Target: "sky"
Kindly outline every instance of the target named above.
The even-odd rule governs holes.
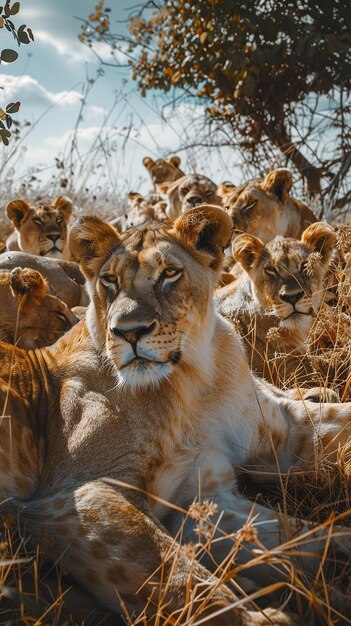
[[[82,109],[82,98],[87,86],[87,79],[94,80],[98,70],[98,63],[92,51],[78,40],[82,19],[91,13],[96,0],[22,0],[20,12],[14,19],[17,28],[22,22],[33,30],[35,42],[19,47],[19,60],[10,64],[2,63],[0,69],[0,108],[10,102],[20,100],[21,108],[15,119],[31,121],[31,126],[22,130],[22,139],[14,154],[0,145],[0,163],[11,176],[11,167],[15,167],[16,175],[26,180],[30,172],[44,182],[57,172],[55,158],[71,163],[76,178],[75,185],[81,186],[88,185],[93,173],[100,190],[112,186],[115,192],[122,195],[131,190],[145,192],[151,188],[148,175],[142,164],[142,158],[147,155],[156,158],[178,153],[186,170],[206,173],[217,181],[232,179],[236,171],[237,155],[212,153],[194,154],[190,151],[179,151],[185,140],[195,138],[194,119],[201,117],[203,107],[186,105],[162,108],[160,99],[152,95],[142,98],[130,76],[129,68],[112,68],[104,65],[104,74],[90,84],[88,96]],[[135,0],[110,0],[111,24],[115,33],[127,28],[124,23],[135,4]],[[111,49],[101,41],[95,49],[106,63],[111,62]],[[0,32],[1,48],[15,47],[12,37],[3,28]],[[73,133],[76,127],[76,151],[70,152]],[[125,55],[117,52],[118,62],[125,64]]]

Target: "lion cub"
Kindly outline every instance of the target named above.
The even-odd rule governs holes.
[[[309,386],[316,386],[316,380],[311,378],[312,368],[309,360],[306,355],[305,341],[313,324],[315,314],[323,304],[325,290],[322,282],[328,270],[335,241],[335,233],[331,226],[321,222],[310,225],[303,233],[300,240],[278,236],[266,244],[256,237],[248,234],[239,236],[233,241],[232,250],[234,258],[240,264],[244,271],[238,279],[216,292],[219,311],[226,317],[235,321],[245,341],[251,367],[256,373],[279,386],[303,384]]]
[[[15,230],[8,238],[6,244],[7,250],[16,251],[22,251],[30,254],[49,257],[70,259],[70,255],[67,247],[67,224],[73,210],[73,205],[70,199],[64,196],[59,196],[55,198],[51,204],[40,203],[36,206],[32,206],[24,200],[18,199],[13,200],[8,203],[6,209],[7,215],[14,225]]]

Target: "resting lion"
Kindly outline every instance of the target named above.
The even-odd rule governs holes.
[[[8,203],[6,209],[7,215],[12,222],[15,228],[15,232],[10,235],[7,240],[7,250],[22,251],[34,255],[44,256],[69,259],[69,252],[66,244],[67,236],[67,224],[73,210],[73,205],[70,199],[64,196],[57,196],[51,204],[46,204],[40,203],[35,206],[31,206],[26,200],[16,199]]]
[[[277,235],[299,238],[308,225],[317,222],[317,217],[305,204],[289,195],[292,184],[292,175],[287,169],[281,168],[269,172],[264,179],[252,180],[233,189],[232,185],[226,187],[225,183],[218,188],[218,193],[222,200],[222,205],[228,212],[233,222],[234,227],[237,233],[246,232],[258,236],[265,244]]]
[[[77,306],[86,306],[88,303],[88,296],[84,286],[85,280],[80,271],[78,264],[60,259],[53,259],[49,257],[41,257],[24,253],[22,252],[13,251],[0,254],[0,271],[18,268],[29,268],[38,271],[48,282],[53,292],[71,308]]]
[[[174,181],[183,176],[184,176],[184,172],[179,167],[181,160],[178,156],[173,156],[166,160],[161,158],[155,161],[150,157],[144,157],[143,164],[148,171],[155,188],[157,189],[159,184],[168,181]]]
[[[198,174],[184,176],[178,179],[174,182],[166,182],[158,186],[159,191],[165,194],[167,201],[166,213],[169,219],[173,221],[182,213],[199,205],[205,203],[221,205],[221,200],[217,194],[217,186],[206,176]]]
[[[351,436],[351,406],[294,401],[251,375],[241,341],[232,326],[214,311],[213,293],[232,226],[229,215],[218,207],[204,206],[185,213],[172,224],[149,223],[122,233],[94,217],[81,218],[72,228],[69,240],[71,249],[87,279],[91,298],[87,317],[51,347],[32,353],[1,344],[1,389],[6,389],[6,420],[1,421],[0,483],[3,507],[17,506],[28,528],[54,560],[62,556],[65,569],[102,604],[118,612],[120,597],[127,608],[137,611],[148,603],[148,613],[161,623],[187,623],[188,618],[214,626],[292,625],[299,622],[278,610],[248,611],[248,599],[225,587],[172,538],[181,526],[184,541],[196,540],[193,517],[184,522],[181,512],[168,509],[165,499],[185,508],[201,492],[201,501],[211,500],[212,521],[220,527],[212,552],[212,566],[234,551],[227,563],[229,569],[252,560],[251,548],[256,548],[256,566],[244,569],[261,587],[267,579],[285,579],[284,567],[279,568],[279,556],[288,548],[280,547],[272,564],[259,557],[264,545],[271,550],[296,533],[291,549],[298,555],[298,543],[308,526],[292,521],[246,498],[237,489],[237,468],[249,467],[257,477],[274,479],[274,474],[315,462],[315,455],[327,447],[328,459],[333,461],[340,446]],[[332,533],[321,528],[304,536],[304,552],[311,552],[316,558],[303,557],[305,571],[316,568],[333,540]],[[236,533],[251,519],[240,544]],[[339,547],[348,552],[349,540],[343,535]],[[10,384],[8,363],[14,361]],[[230,535],[219,541],[223,531]]]
[[[266,244],[253,235],[241,235],[235,238],[232,245],[233,257],[241,266],[244,271],[238,279],[216,292],[218,309],[225,317],[234,321],[245,341],[251,367],[257,374],[278,385],[307,384],[315,387],[316,381],[312,374],[311,364],[306,355],[305,342],[313,324],[316,313],[322,305],[325,293],[324,279],[328,271],[335,242],[334,228],[324,223],[318,222],[309,226],[303,233],[300,240],[278,236]]]
[[[16,268],[11,271],[0,271],[0,300],[2,304],[0,320],[0,337],[2,341],[14,344],[20,348],[33,349],[51,345],[73,326],[77,323],[78,319],[61,299],[52,294],[48,285],[39,272],[31,269]]]

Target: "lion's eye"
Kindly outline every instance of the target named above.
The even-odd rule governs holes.
[[[174,282],[179,279],[183,271],[179,268],[167,268],[162,272],[161,277],[163,279],[163,283],[167,283],[168,284]]]
[[[100,281],[105,287],[109,287],[113,286],[113,287],[117,286],[118,282],[117,276],[116,275],[104,274],[100,277]]]
[[[43,223],[41,219],[39,218],[33,218],[33,222],[38,225],[42,225]]]
[[[276,270],[272,267],[266,267],[264,271],[268,274],[275,277],[277,274]]]
[[[256,205],[257,201],[255,200],[253,201],[241,208],[241,211],[245,213],[247,213],[249,211]]]

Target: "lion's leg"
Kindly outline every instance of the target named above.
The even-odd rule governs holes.
[[[218,505],[216,513],[208,518],[205,509],[211,509],[211,505],[203,504],[195,507],[190,506],[189,513],[186,517],[179,513],[168,515],[166,525],[171,535],[183,543],[200,542],[209,547],[210,555],[203,553],[202,562],[211,569],[218,564],[226,565],[231,558],[237,568],[236,572],[263,587],[275,581],[287,580],[289,570],[293,563],[298,564],[306,571],[313,573],[317,570],[324,553],[326,542],[331,541],[327,528],[312,526],[251,501],[240,494],[222,490],[209,495],[202,489],[202,504],[205,499]],[[350,543],[350,532],[347,543]]]
[[[156,608],[165,618],[170,615],[179,618],[179,623],[185,623],[187,614],[204,616],[223,607],[236,600],[234,595],[196,561],[191,561],[179,546],[149,514],[145,503],[135,493],[126,497],[107,484],[95,481],[71,491],[67,490],[28,504],[22,510],[34,534],[42,541],[48,538],[47,548],[51,557],[56,559],[62,556],[64,565],[69,573],[102,604],[116,611],[120,610],[120,597],[130,610],[143,610],[148,602],[148,613],[154,614]],[[290,619],[278,612],[270,615],[271,622],[265,621],[261,614],[250,613],[244,608],[233,608],[217,617],[206,621],[210,626],[244,626],[267,623],[280,624],[293,624]],[[205,597],[208,602],[211,597],[212,609],[206,604]]]

